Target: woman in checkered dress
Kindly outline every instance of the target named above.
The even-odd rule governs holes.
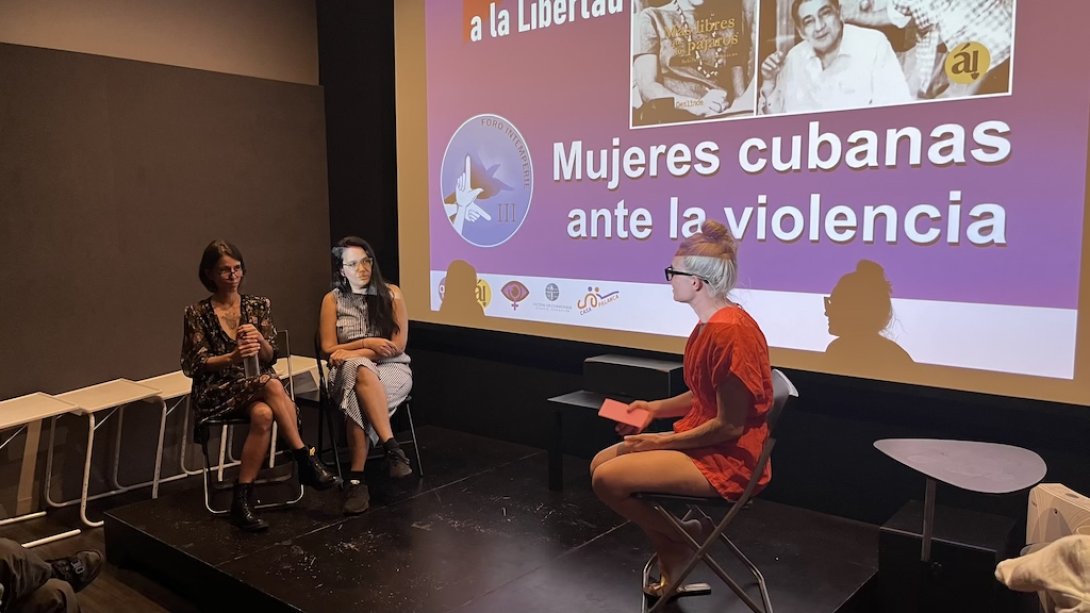
[[[385,450],[390,476],[396,478],[408,477],[413,473],[407,457],[394,438],[390,423],[390,414],[408,396],[412,383],[409,357],[404,353],[407,340],[408,318],[403,295],[397,285],[385,283],[371,246],[361,238],[350,236],[339,241],[332,250],[333,290],[324,297],[321,308],[319,335],[322,353],[329,360],[332,398],[345,413],[351,457],[351,472],[346,482],[344,511],[350,514],[363,512],[369,507],[369,494],[363,479],[363,470],[370,444],[381,443]]]

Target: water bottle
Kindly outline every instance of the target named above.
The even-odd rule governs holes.
[[[259,355],[255,353],[254,355],[244,358],[244,367],[245,377],[249,378],[256,377],[260,375]]]

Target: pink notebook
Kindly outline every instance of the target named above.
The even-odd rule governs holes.
[[[607,398],[603,403],[598,413],[600,416],[641,429],[645,429],[652,419],[652,413],[644,409],[638,409],[630,412],[627,404]]]

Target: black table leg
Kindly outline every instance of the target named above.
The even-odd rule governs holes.
[[[548,452],[548,469],[549,489],[553,491],[561,491],[563,488],[563,461],[562,438],[562,421],[563,409],[558,408],[554,410],[551,439]]]

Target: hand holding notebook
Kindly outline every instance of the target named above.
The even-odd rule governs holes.
[[[650,411],[640,408],[629,410],[630,405],[614,400],[607,398],[603,403],[598,413],[601,416],[617,422],[629,425],[639,429],[640,432],[647,427],[651,421],[653,416]]]

